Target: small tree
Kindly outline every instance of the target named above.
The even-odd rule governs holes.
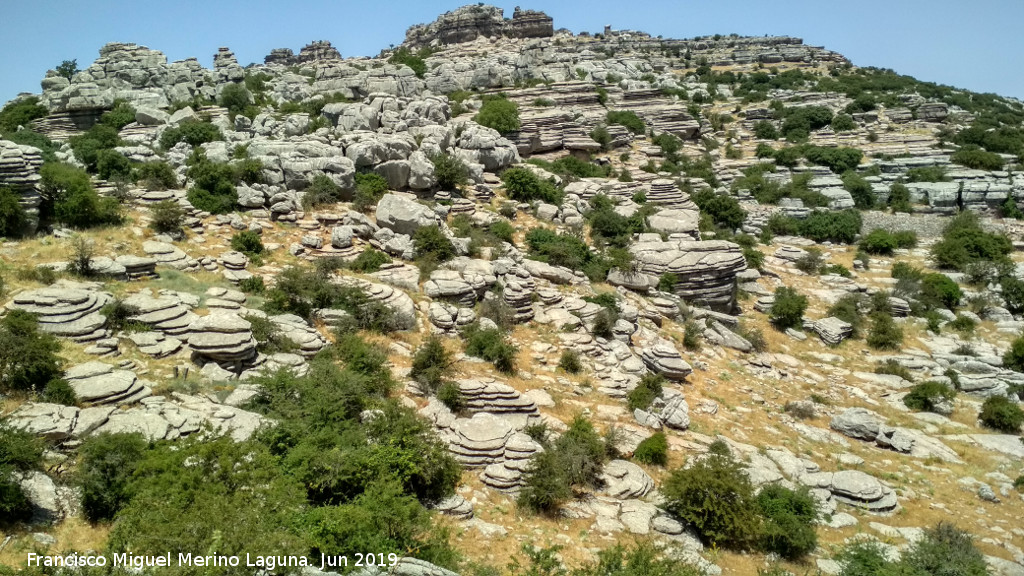
[[[494,129],[503,135],[518,131],[521,125],[517,105],[502,95],[485,97],[480,110],[473,120],[481,125]]]
[[[80,449],[82,459],[77,476],[78,482],[82,490],[82,508],[86,518],[92,522],[104,521],[113,519],[117,512],[127,504],[131,496],[130,480],[138,463],[142,458],[149,443],[139,434],[120,433],[116,434],[104,433],[87,438]]]
[[[150,212],[151,218],[150,227],[155,231],[159,233],[170,234],[177,234],[181,233],[184,220],[186,214],[184,210],[176,201],[170,200],[163,200],[150,206]]]
[[[77,59],[73,59],[71,60],[64,60],[55,69],[58,75],[67,79],[70,81],[79,70],[77,64]]]
[[[28,221],[27,216],[19,201],[19,197],[10,187],[0,187],[0,237],[16,237],[21,235],[25,230]]]
[[[416,351],[413,357],[412,367],[409,376],[424,387],[426,392],[435,394],[448,377],[454,363],[450,353],[446,349],[441,339],[434,334],[426,339]]]
[[[658,432],[644,440],[639,444],[634,452],[633,457],[636,461],[647,464],[662,466],[666,465],[668,460],[667,455],[668,447],[667,438],[663,432]]]
[[[886,350],[900,350],[903,340],[903,331],[895,322],[889,314],[882,312],[876,312],[872,317],[872,323],[866,341],[870,348]]]
[[[6,391],[23,390],[35,390],[40,392],[49,381],[61,375],[60,359],[55,355],[62,348],[55,337],[39,330],[36,316],[22,310],[15,309],[10,311],[4,318],[0,319],[0,388]]]
[[[457,190],[464,186],[469,180],[469,172],[467,167],[461,159],[455,156],[445,153],[434,156],[431,160],[434,166],[434,175],[438,187],[444,190]]]
[[[804,313],[809,305],[806,297],[800,294],[793,288],[783,286],[776,289],[772,306],[769,311],[769,319],[780,330],[801,326]]]

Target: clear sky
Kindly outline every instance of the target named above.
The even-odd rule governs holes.
[[[518,0],[524,9],[542,9],[554,18],[556,28],[595,32],[610,24],[617,29],[643,30],[657,36],[681,38],[710,34],[787,35],[802,37],[807,44],[823,46],[848,56],[856,65],[886,67],[921,79],[1024,99],[1024,35],[1019,31],[1024,18],[1023,0],[655,0]],[[0,0],[0,103],[22,92],[39,92],[44,73],[66,59],[77,59],[80,68],[86,68],[98,55],[99,48],[108,41],[133,42],[164,52],[171,61],[195,56],[208,68],[218,47],[230,46],[243,66],[261,60],[274,47],[288,47],[296,51],[311,40],[328,39],[345,56],[374,55],[391,44],[400,44],[409,25],[431,21],[439,14],[464,4],[458,0],[180,0]],[[515,4],[500,3],[509,18]]]

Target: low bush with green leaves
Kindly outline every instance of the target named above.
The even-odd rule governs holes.
[[[187,175],[194,182],[187,194],[189,202],[197,209],[216,214],[226,213],[235,210],[238,198],[235,186],[237,176],[231,165],[224,163],[218,163],[208,160],[205,155],[200,155],[194,163],[188,168]]]
[[[756,498],[756,503],[763,520],[759,531],[757,547],[763,551],[776,554],[788,560],[797,560],[814,551],[817,546],[817,536],[814,525],[818,517],[818,503],[805,486],[795,490],[776,484],[769,484],[761,489]]]
[[[662,432],[657,432],[639,443],[633,454],[633,459],[641,463],[660,466],[665,466],[668,462],[668,444],[666,435]]]
[[[781,286],[774,291],[774,301],[768,313],[769,319],[776,328],[783,330],[790,328],[797,328],[802,327],[803,315],[807,308],[808,302],[806,296],[801,295],[792,287]]]
[[[447,153],[444,153],[433,156],[431,160],[434,166],[434,176],[436,180],[436,185],[443,190],[454,190],[461,189],[469,180],[469,170],[465,163],[458,157]]]
[[[970,264],[983,261],[998,262],[1006,261],[1013,248],[1012,243],[1005,235],[984,230],[977,215],[971,211],[964,211],[953,218],[944,229],[942,239],[934,244],[931,249],[931,255],[937,266],[941,268],[965,271]]]
[[[42,220],[52,219],[65,225],[76,228],[86,228],[116,224],[122,221],[120,206],[116,198],[99,196],[93,187],[89,175],[81,169],[62,163],[45,163],[40,172],[43,203],[40,209],[40,216]]]
[[[21,391],[42,392],[47,383],[62,376],[61,359],[56,355],[61,349],[61,345],[55,337],[39,328],[36,316],[26,311],[16,309],[8,312],[0,321],[0,389],[6,392]]]
[[[28,217],[24,209],[20,203],[20,195],[16,194],[12,188],[4,186],[0,188],[0,238],[5,237],[20,237],[26,230],[28,223]]]
[[[518,131],[521,125],[518,108],[516,104],[503,95],[485,96],[480,109],[473,119],[476,123],[493,129],[503,135]]]
[[[877,312],[871,315],[871,325],[865,342],[872,348],[880,350],[899,350],[902,346],[904,336],[903,331],[896,323],[889,314],[882,312]]]
[[[1003,433],[1012,434],[1019,434],[1024,423],[1024,411],[1020,407],[1019,403],[1004,396],[996,396],[988,397],[983,404],[978,418],[984,426]]]
[[[937,412],[938,409],[946,405],[950,405],[956,396],[956,391],[947,384],[941,382],[931,381],[926,381],[913,387],[903,399],[904,404],[909,408],[916,411]]]
[[[635,134],[644,134],[646,130],[646,123],[632,111],[608,111],[606,115],[606,121],[610,124],[622,125]]]
[[[635,388],[627,394],[627,402],[630,410],[634,410],[638,409],[645,410],[661,395],[666,381],[664,377],[658,374],[648,373],[643,376]]]
[[[874,540],[861,539],[845,546],[834,558],[843,568],[839,576],[926,575],[986,576],[990,573],[983,555],[974,545],[970,534],[947,522],[941,522],[934,527],[924,530],[923,538],[916,540],[895,561],[882,544]]]
[[[1004,164],[1004,160],[999,154],[983,150],[977,146],[965,145],[959,149],[950,156],[950,161],[955,164],[959,164],[968,168],[993,171],[1002,169]]]
[[[538,200],[551,204],[560,205],[563,193],[552,181],[542,179],[529,169],[520,167],[513,167],[506,170],[502,175],[502,180],[506,193],[510,199],[520,202],[530,202]]]
[[[186,213],[179,203],[173,200],[163,200],[150,206],[150,228],[158,233],[176,235],[181,234],[186,214]]]
[[[567,373],[572,374],[578,374],[584,369],[580,358],[580,354],[576,351],[567,349],[562,352],[558,365],[558,367]]]
[[[474,323],[465,329],[463,333],[466,354],[480,358],[492,363],[497,370],[506,374],[513,374],[516,369],[516,356],[519,350],[506,337],[500,329],[480,327],[479,323]]]
[[[0,527],[31,519],[33,506],[21,485],[14,477],[14,472],[26,472],[40,469],[45,444],[34,434],[15,427],[4,420],[0,420]]]
[[[230,240],[230,245],[233,250],[240,252],[250,257],[258,257],[264,253],[265,249],[259,234],[252,230],[246,230],[235,233]]]
[[[439,388],[450,378],[454,365],[454,360],[451,353],[446,349],[440,337],[433,335],[425,340],[415,351],[409,376],[423,387],[428,394],[436,394]]]
[[[592,488],[599,486],[602,467],[608,459],[608,446],[595,430],[592,423],[582,416],[576,416],[565,432],[552,442],[544,439],[544,450],[533,457],[524,477],[524,483],[518,498],[518,504],[525,509],[546,514],[554,514],[564,502],[572,497],[577,489]]]
[[[356,272],[368,274],[379,271],[382,266],[392,262],[392,258],[385,253],[374,249],[370,247],[366,247],[355,259],[348,263],[347,267]]]
[[[212,123],[195,120],[188,120],[174,127],[169,127],[165,129],[160,138],[160,146],[166,150],[173,148],[178,142],[184,142],[195,148],[205,143],[224,140],[223,135],[220,129]]]

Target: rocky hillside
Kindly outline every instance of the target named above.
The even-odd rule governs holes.
[[[211,568],[216,573],[256,574],[244,554],[302,558],[305,574],[353,571],[357,555],[380,554],[374,564],[410,576],[701,574],[1024,574],[1024,411],[1024,270],[1021,255],[1024,184],[1024,103],[856,66],[841,55],[794,38],[719,36],[676,40],[616,29],[573,35],[540,11],[473,5],[408,29],[404,43],[373,58],[345,58],[327,41],[273,50],[263,62],[242,67],[228,48],[219,49],[212,69],[134,44],[107,44],[84,70],[68,63],[0,110],[0,570],[25,567],[28,553],[239,555],[243,565]]]

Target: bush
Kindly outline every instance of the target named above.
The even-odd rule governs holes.
[[[392,260],[386,253],[367,247],[352,261],[348,264],[348,268],[356,272],[365,273],[370,273],[379,271],[382,266],[386,264],[390,264]]]
[[[548,514],[554,514],[564,502],[573,496],[573,492],[563,468],[558,454],[552,450],[546,450],[535,455],[531,460],[523,481],[523,485],[518,497],[517,502],[520,507],[536,512]]]
[[[903,331],[895,322],[889,314],[882,312],[877,312],[871,316],[872,323],[866,341],[869,346],[874,349],[891,350],[899,350],[903,342]]]
[[[874,229],[861,240],[858,247],[869,254],[876,255],[892,255],[897,247],[897,242],[895,236],[884,229]]]
[[[563,350],[559,362],[558,367],[566,372],[570,374],[577,374],[581,372],[583,368],[579,353],[574,350]]]
[[[175,235],[181,233],[184,220],[186,216],[185,210],[175,200],[163,200],[150,206],[150,228],[158,233]]]
[[[42,192],[44,197],[44,204],[41,208],[41,215],[51,216],[59,222],[72,227],[85,228],[120,223],[121,217],[118,202],[113,198],[100,198],[93,188],[88,174],[78,168],[62,163],[46,163],[40,171]]]
[[[1007,434],[1018,434],[1024,421],[1024,412],[1016,402],[1004,396],[991,396],[984,401],[978,418],[984,426]]]
[[[515,372],[517,348],[505,338],[504,333],[499,329],[482,329],[477,322],[466,328],[463,334],[466,342],[465,351],[467,355],[478,357],[493,363],[497,370],[506,374],[511,374]]]
[[[761,120],[754,125],[754,132],[757,139],[776,140],[779,138],[779,132],[772,123],[766,120]]]
[[[857,208],[864,210],[871,209],[875,204],[875,198],[870,183],[854,171],[850,170],[842,174],[843,187],[850,193]]]
[[[483,103],[479,111],[473,119],[476,123],[493,129],[504,135],[518,131],[521,125],[518,110],[518,106],[503,95],[499,96],[487,96],[483,98]]]
[[[758,509],[753,486],[742,465],[728,455],[709,453],[688,467],[676,469],[664,482],[661,488],[664,499],[663,507],[692,526],[703,541],[713,546],[740,550],[748,548],[757,537]]]
[[[452,356],[445,348],[441,339],[435,335],[430,335],[417,349],[413,357],[412,365],[409,377],[421,384],[426,392],[434,395],[450,375],[454,362]]]
[[[173,189],[178,187],[179,182],[176,174],[169,164],[163,161],[154,161],[137,164],[135,168],[135,175],[138,181],[149,190],[160,190]]]
[[[389,63],[397,65],[404,65],[412,69],[415,74],[418,78],[424,78],[427,68],[425,60],[417,54],[413,53],[409,48],[403,46],[394,51],[388,60]]]
[[[330,177],[325,174],[317,174],[303,193],[302,202],[303,208],[309,210],[327,204],[332,204],[342,200],[343,191]]]
[[[455,248],[451,241],[444,235],[438,227],[432,226],[426,226],[418,228],[413,237],[413,243],[417,259],[431,259],[435,262],[443,262],[453,259],[457,254]]]
[[[189,189],[187,196],[190,203],[197,209],[215,214],[227,213],[234,210],[238,199],[235,187],[235,173],[230,165],[209,161],[204,156],[190,167],[187,174],[194,183],[193,187]]]
[[[947,522],[941,522],[933,528],[924,530],[924,537],[914,543],[902,556],[901,563],[910,568],[902,574],[946,574],[960,576],[984,576],[989,574],[988,566],[981,552],[974,546],[970,535]]]
[[[1003,262],[1013,249],[1012,244],[1005,235],[987,232],[982,229],[977,214],[965,210],[952,219],[944,230],[942,239],[932,246],[931,255],[937,266],[946,269],[966,270],[969,264],[981,261]]]
[[[44,444],[35,434],[14,427],[0,419],[0,526],[24,520],[29,520],[32,514],[33,508],[22,488],[13,476],[15,472],[23,472],[38,469],[43,458]]]
[[[8,187],[0,187],[0,237],[17,237],[21,235],[25,232],[28,221],[27,215],[19,202],[20,196]]]
[[[894,213],[899,212],[908,213],[912,213],[913,209],[910,200],[910,193],[908,188],[901,183],[897,182],[890,186],[888,204]]]
[[[804,157],[813,164],[822,165],[829,167],[831,171],[838,174],[842,174],[848,171],[856,169],[863,157],[863,152],[857,148],[805,146],[803,152]]]
[[[140,314],[139,308],[126,304],[120,299],[115,299],[103,307],[100,312],[106,319],[103,327],[112,333],[125,332],[146,331],[150,329],[147,324],[130,319]]]
[[[382,176],[375,173],[357,173],[355,177],[356,189],[353,199],[353,208],[359,211],[365,211],[372,206],[375,206],[388,191],[388,181]]]
[[[648,373],[643,376],[637,386],[627,394],[627,402],[630,410],[634,410],[638,409],[645,410],[652,404],[654,400],[662,394],[665,382],[665,378],[658,374]]]
[[[644,121],[632,111],[608,111],[606,115],[607,123],[611,125],[615,124],[624,126],[633,133],[640,135],[644,134],[646,130],[646,125]]]
[[[246,230],[235,233],[230,240],[230,245],[233,250],[243,253],[250,257],[255,257],[261,255],[265,249],[259,234],[252,230]]]
[[[716,225],[731,231],[741,227],[747,215],[745,211],[741,208],[737,199],[731,196],[717,194],[710,190],[704,190],[692,196],[693,201],[697,204],[703,214],[709,215]]]
[[[572,235],[564,233],[557,234],[553,231],[542,228],[533,228],[527,233],[525,238],[528,248],[529,254],[532,259],[543,261],[555,266],[563,266],[576,270],[582,269],[585,264],[591,260],[592,256],[588,245],[580,239]]]
[[[687,320],[684,324],[684,329],[683,344],[685,349],[689,351],[698,351],[700,350],[703,337],[703,332],[697,322],[693,320]]]
[[[934,381],[928,381],[914,386],[907,395],[903,399],[904,404],[910,409],[918,411],[936,412],[936,406],[950,402],[956,397],[956,391],[946,384]]]
[[[660,291],[671,293],[679,280],[677,274],[666,272],[659,277],[657,288]]]
[[[920,283],[920,293],[919,298],[924,304],[932,306],[940,306],[950,309],[955,308],[960,302],[962,295],[959,285],[946,275],[938,273],[933,273],[922,276]]]
[[[856,209],[848,209],[837,212],[829,212],[815,211],[799,224],[800,235],[818,242],[830,241],[851,244],[860,232],[862,224],[861,214]]]
[[[840,114],[835,116],[831,124],[834,131],[841,132],[850,131],[856,129],[857,125],[849,114]]]
[[[1003,355],[1003,365],[1007,368],[1019,372],[1024,372],[1024,335],[1013,341],[1009,350]]]
[[[662,432],[658,432],[641,441],[635,450],[632,459],[645,464],[663,466],[667,465],[668,459],[667,455],[668,445],[666,435]]]
[[[503,220],[499,220],[492,223],[488,228],[488,232],[495,237],[502,241],[514,244],[514,240],[513,236],[516,229],[507,221]]]
[[[266,288],[263,278],[260,276],[251,276],[251,277],[243,279],[238,283],[239,290],[249,294],[261,294],[265,292]]]
[[[764,521],[760,531],[758,548],[766,552],[774,553],[788,560],[797,560],[814,550],[817,546],[817,536],[813,525],[817,518],[817,503],[806,487],[802,487],[798,492],[777,484],[770,484],[762,488],[756,499],[757,504]]]
[[[252,95],[244,84],[230,83],[222,88],[218,101],[219,105],[227,109],[232,119],[239,114],[243,114],[253,101]]]
[[[47,108],[39,103],[38,97],[29,97],[8,103],[0,112],[0,132],[16,132],[20,126],[27,127],[31,121],[45,117],[50,113]]]
[[[54,336],[40,330],[35,316],[22,310],[10,310],[0,321],[0,389],[7,391],[34,391],[41,392],[45,385],[62,374],[60,360],[55,354],[61,350],[61,345]]]
[[[132,180],[133,170],[133,165],[125,156],[113,150],[100,150],[97,154],[96,170],[97,174],[101,179],[108,180],[126,181]]]
[[[443,190],[453,190],[458,189],[465,185],[469,179],[469,173],[468,168],[460,158],[446,153],[442,153],[431,158],[434,168],[434,176],[437,182],[437,186]]]
[[[985,151],[975,146],[971,146],[967,145],[962,147],[950,156],[950,162],[974,169],[994,171],[995,170],[1002,170],[1004,162],[1002,158],[999,154]]]
[[[783,286],[776,289],[774,293],[774,301],[768,313],[770,321],[780,330],[801,327],[804,313],[808,305],[808,301],[806,297],[797,293],[793,288]]]
[[[537,512],[554,513],[560,504],[572,496],[574,487],[595,487],[599,485],[602,466],[607,460],[608,448],[586,417],[576,416],[561,436],[545,447],[545,451],[534,456],[524,478],[524,485],[518,500],[520,506]]]
[[[821,251],[815,247],[811,247],[806,250],[806,254],[794,261],[794,266],[803,273],[810,275],[819,275],[824,263]]]
[[[930,166],[926,167],[917,167],[909,169],[906,174],[907,182],[915,183],[916,182],[945,182],[949,180],[946,174],[946,168],[939,166]]]
[[[211,123],[194,120],[188,120],[175,127],[167,127],[161,135],[160,140],[160,146],[166,150],[172,148],[180,142],[184,142],[194,147],[210,142],[223,140],[223,134],[219,128]]]
[[[148,444],[141,434],[133,433],[104,433],[91,436],[85,439],[79,451],[81,459],[76,476],[76,480],[82,491],[82,509],[85,516],[91,523],[112,520],[115,516],[131,499],[130,483],[137,466],[144,457]]]
[[[827,316],[831,317],[835,317],[846,322],[850,323],[853,328],[852,338],[859,338],[863,328],[864,316],[861,309],[864,305],[864,299],[863,295],[851,293],[843,296],[827,310]]]
[[[590,138],[599,144],[602,151],[607,151],[611,149],[612,137],[605,126],[599,125],[589,133]]]
[[[510,199],[520,202],[530,202],[536,200],[540,200],[547,203],[557,205],[561,204],[563,192],[550,181],[542,179],[529,169],[518,167],[513,167],[506,170],[501,176],[506,193]]]
[[[20,485],[14,478],[11,469],[7,466],[0,464],[0,526],[12,524],[21,521],[27,521],[32,517],[33,507]]]

